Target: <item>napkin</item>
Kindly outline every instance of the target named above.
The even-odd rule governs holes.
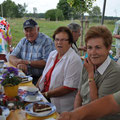
[[[44,117],[35,117],[28,114],[27,115],[27,120],[32,120],[30,119],[35,120],[57,120],[55,119],[59,116],[58,113],[55,112],[54,114]]]

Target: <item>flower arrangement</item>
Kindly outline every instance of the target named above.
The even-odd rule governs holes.
[[[2,76],[3,80],[1,82],[2,86],[13,86],[17,85],[23,81],[21,79],[18,75],[18,69],[13,67],[7,67],[5,71]]]

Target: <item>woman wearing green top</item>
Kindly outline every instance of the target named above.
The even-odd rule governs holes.
[[[107,95],[112,94],[120,90],[120,65],[119,65],[109,57],[109,52],[111,48],[112,40],[112,35],[110,31],[104,26],[92,26],[94,27],[89,28],[85,36],[85,41],[87,49],[88,56],[89,57],[84,60],[84,67],[82,73],[82,80],[79,85],[79,90],[76,96],[74,107],[75,109],[79,107],[87,104],[99,98],[103,97]],[[109,118],[118,116],[119,115],[114,115],[112,116],[105,116],[105,118],[101,118],[100,120],[110,120]]]

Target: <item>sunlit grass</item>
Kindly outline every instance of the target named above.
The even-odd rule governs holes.
[[[14,48],[21,39],[22,38],[24,37],[23,28],[23,24],[26,19],[27,18],[15,19],[11,19],[7,18],[8,22],[9,21],[11,29],[12,37],[12,41]],[[35,19],[37,22],[40,28],[40,32],[42,32],[46,34],[52,38],[52,36],[54,32],[56,29],[57,28],[60,26],[67,26],[70,22],[71,24],[71,20],[61,21],[48,21],[39,19]],[[109,23],[108,25],[107,20],[104,25],[106,25],[111,32],[113,32],[114,28],[114,21],[113,24],[111,24]],[[91,23],[90,21],[89,26],[89,27],[95,25],[100,25],[100,23]],[[80,21],[78,20],[73,21],[76,22],[80,24]],[[114,52],[115,50],[115,48],[111,48],[113,49]],[[77,44],[81,43],[79,42],[79,40]],[[114,44],[115,44],[114,40],[113,43]],[[84,32],[85,34],[85,31]]]

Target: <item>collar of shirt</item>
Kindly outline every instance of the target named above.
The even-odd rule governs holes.
[[[102,65],[97,68],[97,71],[102,75],[104,73],[111,61],[111,57],[110,59],[109,55]]]
[[[34,44],[38,44],[43,41],[41,40],[43,39],[38,39],[40,38],[44,35],[42,33],[38,33],[38,35],[36,39],[35,39],[33,43],[32,43],[28,40],[26,38],[28,44],[29,43]],[[39,38],[39,36],[40,36],[40,37]]]
[[[70,51],[71,53],[72,48],[70,47],[68,51],[64,54],[60,60],[61,62],[62,59],[66,59],[66,58],[69,54]],[[52,57],[54,59],[55,59],[57,54],[58,54],[57,49],[56,52]]]

